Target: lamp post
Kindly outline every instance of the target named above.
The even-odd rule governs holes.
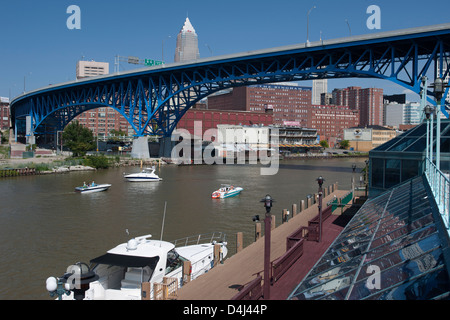
[[[58,300],[62,300],[62,298],[64,294],[68,295],[72,292],[68,289],[68,285],[62,281],[61,280],[60,278],[52,277],[48,277],[46,281],[46,289],[48,290],[51,297],[58,296]]]
[[[345,21],[347,24],[349,31],[350,36],[352,36],[352,33],[350,25],[348,19],[345,19]]]
[[[431,106],[428,105],[424,107],[424,112],[426,117],[427,125],[426,145],[426,158],[430,159],[430,153],[429,155],[430,145],[430,119],[432,111],[432,110]],[[426,163],[426,167],[428,167],[427,161]]]
[[[268,194],[259,202],[263,202],[265,207],[266,211],[264,222],[265,226],[265,232],[264,236],[265,240],[264,257],[264,283],[263,293],[265,301],[270,299],[270,252],[271,230],[271,217],[270,213],[272,204],[275,200]]]
[[[356,164],[354,162],[352,165],[352,198],[354,198],[355,188],[354,176],[356,168]]]
[[[322,236],[322,188],[323,182],[326,180],[321,176],[319,176],[316,180],[318,183],[319,187],[318,191],[319,197],[318,210],[319,208],[319,242],[321,242]]]
[[[308,11],[307,16],[307,41],[306,45],[308,46],[310,45],[309,38],[309,16],[312,10],[316,8],[316,6],[314,6]]]
[[[440,117],[441,107],[441,102],[443,95],[444,95],[446,86],[441,78],[437,78],[433,84],[435,97],[437,105],[436,112],[437,123],[436,134],[436,167],[439,171],[440,169],[440,147],[441,121]]]

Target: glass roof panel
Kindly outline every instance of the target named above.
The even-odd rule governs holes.
[[[406,138],[402,139],[399,143],[395,144],[393,147],[389,148],[389,151],[402,151],[412,144],[418,139],[416,138],[412,137],[410,138]]]
[[[423,177],[417,177],[384,193],[376,198],[368,200],[353,218],[312,270],[291,294],[289,299],[352,299],[415,299],[450,298],[450,284],[448,268],[443,257],[443,248],[449,247],[447,242],[443,244],[432,213],[432,206],[435,206],[434,200],[427,196]],[[374,286],[374,269],[381,286]]]

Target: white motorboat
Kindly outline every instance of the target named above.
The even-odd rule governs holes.
[[[129,174],[125,174],[124,176],[128,181],[133,182],[151,182],[160,181],[162,180],[159,176],[155,174],[155,169],[154,167],[152,168],[147,168],[138,173]]]
[[[93,183],[86,185],[88,184],[84,183],[83,186],[77,187],[75,189],[76,192],[85,193],[91,193],[104,191],[108,190],[111,186],[111,184],[96,184],[95,182],[91,182]]]
[[[222,199],[226,198],[233,197],[240,194],[243,189],[242,187],[236,187],[229,185],[221,185],[223,186],[219,189],[213,192],[211,196],[214,199]]]
[[[51,277],[47,279],[47,288],[51,296],[59,295],[59,299],[68,300],[72,299],[79,300],[138,300],[146,298],[159,299],[159,292],[152,292],[156,284],[165,284],[169,281],[176,284],[175,290],[182,286],[183,276],[187,272],[191,281],[205,273],[213,267],[215,262],[220,261],[226,257],[227,249],[224,234],[219,233],[200,235],[171,242],[156,240],[150,240],[151,234],[131,239],[127,243],[123,243],[108,251],[103,255],[91,260],[91,266],[84,263],[78,263],[69,267],[64,275],[59,278]],[[183,272],[184,261],[190,261],[191,266],[188,271]],[[148,287],[150,292],[144,291],[144,287]],[[169,290],[163,287],[162,292]]]

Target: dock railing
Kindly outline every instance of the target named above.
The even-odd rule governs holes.
[[[432,161],[428,158],[426,158],[425,163],[426,167],[425,174],[439,210],[440,214],[448,233],[450,234],[450,182],[449,175],[444,173],[440,171]]]

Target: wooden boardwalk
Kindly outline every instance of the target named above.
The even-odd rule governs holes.
[[[263,274],[264,236],[228,259],[194,281],[187,284],[178,291],[178,300],[229,300],[238,293],[238,289],[255,279],[257,273]],[[284,300],[300,282],[326,250],[343,228],[333,222],[340,216],[334,214],[324,222],[321,243],[306,240],[303,255],[271,288],[271,300]],[[271,234],[271,262],[286,252],[286,237],[302,226],[308,226],[308,221],[318,214],[318,206],[315,204],[298,214],[287,222],[275,228]],[[340,199],[349,192],[342,190],[337,190],[323,199],[324,208],[327,202],[333,199],[334,195]],[[335,211],[340,213],[339,209]]]

